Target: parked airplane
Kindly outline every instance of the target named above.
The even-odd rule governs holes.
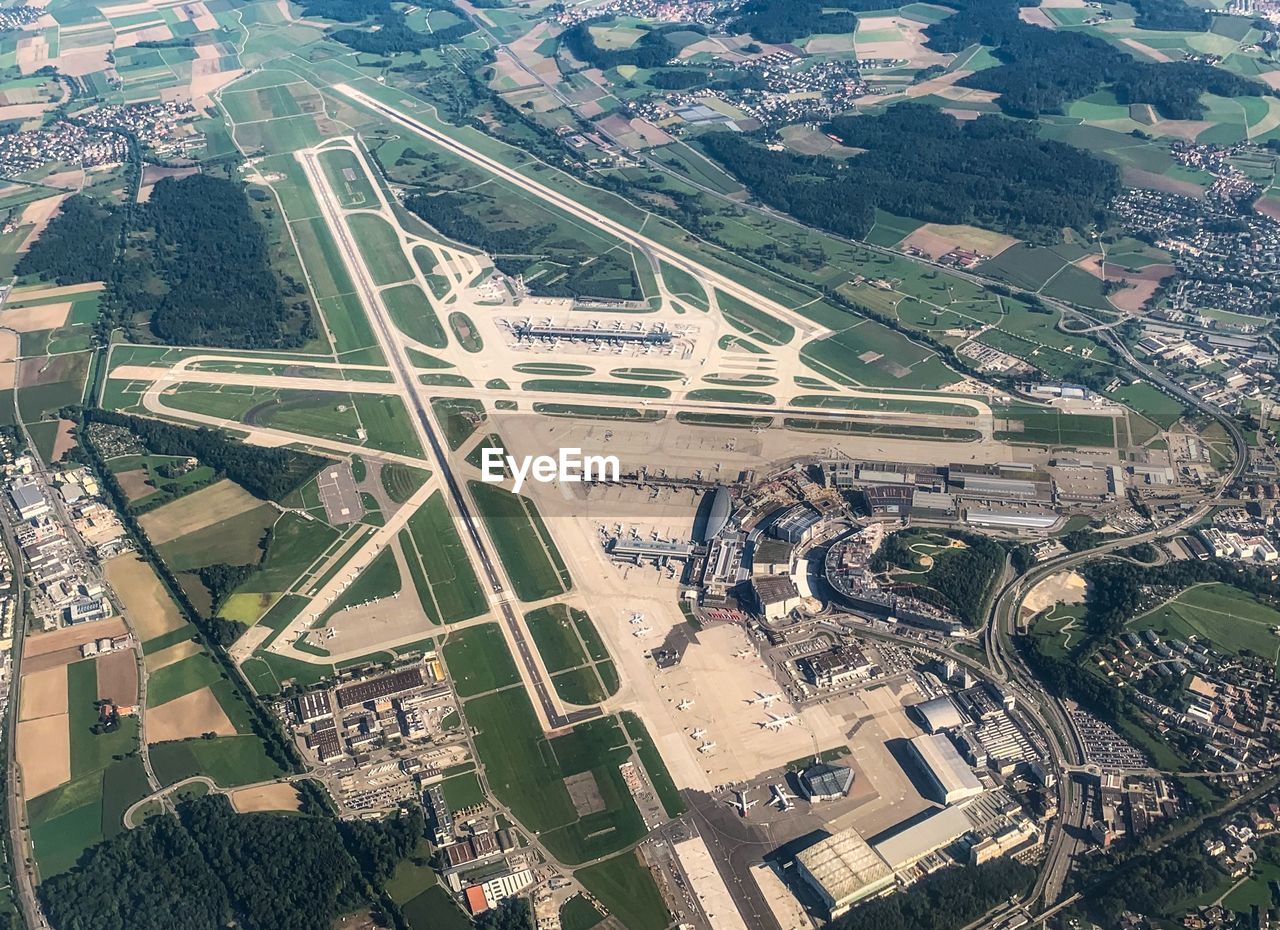
[[[652,628],[648,627],[643,627],[634,631],[633,634],[636,637],[642,637],[652,633]]]
[[[793,798],[787,792],[784,785],[776,784],[770,785],[774,801],[777,803],[779,810],[784,812],[789,811],[793,808],[792,802]]]
[[[641,613],[633,613],[629,621],[633,625],[642,625],[645,621],[645,616]]]
[[[754,705],[762,705],[767,709],[776,701],[781,699],[782,695],[776,692],[770,693],[761,692],[757,690],[755,698],[748,702]]]
[[[766,722],[761,722],[759,726],[776,732],[781,730],[798,719],[795,715],[791,714],[781,716],[773,714],[769,714],[770,720]]]
[[[716,746],[716,742],[708,742],[704,743],[697,748],[700,753],[706,753],[712,751]]]
[[[677,705],[677,710],[683,711],[694,705],[694,699],[683,698]]]
[[[732,654],[736,658],[747,658],[751,656],[753,652],[749,649],[742,649]]]
[[[691,738],[695,740],[702,740],[705,735],[706,735],[707,731],[702,728],[692,730],[691,734]]]
[[[747,800],[746,793],[742,791],[735,791],[736,801],[734,805],[742,817],[747,817],[749,809],[759,803],[759,799]]]

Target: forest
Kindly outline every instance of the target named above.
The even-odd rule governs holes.
[[[19,276],[33,275],[61,286],[110,279],[124,223],[123,212],[99,204],[83,194],[76,194],[64,201],[61,209],[16,265],[15,271]]]
[[[309,295],[301,283],[275,273],[270,264],[266,234],[252,212],[241,184],[199,173],[182,179],[167,178],[156,184],[147,203],[110,207],[80,195],[71,197],[16,267],[17,274],[34,274],[62,285],[95,280],[105,281],[103,326],[128,325],[144,317],[154,338],[172,344],[254,349],[298,347],[314,336],[315,327]]]
[[[371,22],[358,28],[336,29],[329,34],[331,38],[359,52],[378,55],[420,51],[452,44],[476,30],[469,18],[449,0],[425,0],[414,5],[419,9],[448,11],[456,15],[459,22],[445,28],[426,33],[417,31],[408,26],[405,13],[387,0],[302,0],[302,9],[305,15],[329,19],[347,23],[364,23],[368,18]]]
[[[298,346],[314,335],[309,299],[301,283],[281,280],[271,269],[265,232],[253,215],[241,184],[199,173],[183,179],[166,178],[155,185],[147,202],[138,206],[124,262],[117,271],[119,297],[131,314],[147,313],[153,334],[171,344],[257,348]]]
[[[907,889],[859,906],[845,916],[831,923],[834,930],[950,930],[968,925],[997,905],[1028,886],[1035,875],[1035,870],[1012,859],[1004,858],[975,866],[962,866],[937,872],[922,879]]]
[[[884,10],[884,3],[876,0],[750,0],[741,7],[733,26],[737,31],[749,33],[754,39],[771,43],[788,43],[812,34],[840,34],[853,32],[857,26],[856,11]]]
[[[595,67],[605,69],[627,66],[649,69],[659,67],[677,56],[679,49],[664,36],[660,30],[650,30],[629,48],[613,49],[603,49],[598,46],[590,32],[590,21],[583,21],[569,28],[562,34],[561,41],[574,57]]]
[[[1000,65],[961,78],[956,84],[1001,94],[998,103],[1010,114],[1034,118],[1042,113],[1060,113],[1064,104],[1109,86],[1121,103],[1148,103],[1168,119],[1198,119],[1204,112],[1198,97],[1205,92],[1225,96],[1257,96],[1267,91],[1266,86],[1211,66],[1193,62],[1143,63],[1100,38],[1078,32],[1046,29],[1019,20],[1019,0],[947,0],[958,12],[925,29],[929,47],[940,52],[959,52],[975,43],[993,46]],[[1155,0],[1145,6],[1147,21],[1166,23],[1179,20],[1186,14],[1204,15],[1171,0]]]
[[[1120,186],[1117,168],[1080,149],[1037,137],[1037,127],[989,115],[964,123],[926,104],[902,103],[875,117],[837,117],[828,128],[846,144],[867,151],[846,161],[771,151],[739,134],[721,132],[704,135],[698,143],[769,206],[791,213],[802,221],[852,238],[863,238],[874,222],[876,208],[930,222],[979,225],[1032,241],[1057,242],[1063,227],[1085,229],[1097,222]]]
[[[327,462],[324,458],[285,448],[270,448],[239,442],[216,430],[185,427],[147,418],[141,418],[95,408],[86,408],[83,412],[84,420],[122,427],[132,431],[151,453],[159,455],[191,456],[208,465],[260,498],[278,501],[302,485]]]
[[[38,890],[50,922],[61,930],[172,930],[179,914],[183,930],[220,930],[232,925],[248,930],[330,930],[338,916],[367,905],[367,886],[334,821],[322,816],[257,813],[237,816],[224,796],[210,795],[179,804],[177,818],[162,814],[91,849],[71,871],[46,878]]]

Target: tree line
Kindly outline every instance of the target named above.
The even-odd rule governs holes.
[[[824,157],[771,151],[738,133],[714,132],[699,139],[701,146],[763,201],[811,225],[853,238],[863,238],[874,224],[876,208],[930,222],[971,223],[1037,241],[1056,242],[1063,227],[1085,229],[1102,218],[1107,204],[1121,187],[1116,167],[1082,150],[1037,136],[1037,127],[988,115],[964,123],[926,104],[901,103],[874,117],[839,117],[827,127],[846,144],[866,151],[844,162]]]
[[[859,906],[831,924],[835,930],[956,930],[973,922],[994,907],[1030,885],[1035,876],[1035,870],[1011,858],[1002,858],[974,866],[959,866],[936,872],[921,879],[909,888]]]
[[[106,282],[99,325],[100,338],[112,327],[146,319],[153,335],[165,343],[252,349],[298,347],[316,334],[311,302],[303,284],[272,269],[266,235],[251,209],[242,184],[200,173],[182,179],[167,178],[156,184],[147,203],[108,206],[80,194],[70,198],[14,270],[21,275],[31,275],[63,285],[98,280]]]
[[[1205,64],[1189,62],[1143,63],[1102,39],[1081,32],[1045,29],[1019,19],[1020,0],[947,0],[957,13],[925,28],[929,47],[942,53],[957,53],[976,43],[993,46],[1000,65],[960,78],[958,85],[998,93],[1000,106],[1011,114],[1033,118],[1042,113],[1061,113],[1064,104],[1109,86],[1122,104],[1149,103],[1168,119],[1199,119],[1203,114],[1200,94],[1209,93],[1225,96],[1256,96],[1268,91],[1264,85]],[[1202,23],[1202,15],[1173,0],[1155,0],[1138,9],[1148,24],[1177,22],[1187,17]]]
[[[859,12],[884,9],[884,4],[878,0],[750,0],[741,7],[739,17],[731,23],[733,27],[763,42],[776,43],[788,43],[812,34],[841,34],[854,32],[858,26],[854,10]]]

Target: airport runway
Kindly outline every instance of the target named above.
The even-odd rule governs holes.
[[[433,427],[428,411],[417,388],[416,375],[378,297],[356,245],[329,188],[314,152],[300,152],[300,156],[336,243],[342,252],[383,352],[408,407],[421,443],[428,450],[454,503],[468,537],[471,541],[492,594],[501,597],[505,588],[500,571],[483,540],[465,493],[450,466],[447,454]],[[550,728],[558,729],[602,715],[598,706],[565,714],[560,713],[524,636],[519,617],[509,601],[504,598],[496,605],[512,636]]]

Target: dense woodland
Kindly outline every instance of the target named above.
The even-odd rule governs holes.
[[[34,274],[62,285],[102,279],[108,286],[104,294],[104,325],[129,324],[139,317],[147,318],[152,335],[167,343],[252,349],[296,347],[315,335],[310,300],[301,283],[275,273],[270,264],[265,232],[253,214],[241,184],[202,174],[160,181],[145,204],[105,206],[80,195],[70,198],[15,269],[20,274]]]
[[[830,925],[837,930],[951,930],[968,925],[992,908],[1028,886],[1035,875],[1035,870],[1012,859],[1004,858],[975,866],[963,866],[944,870],[925,877],[907,889],[859,906]]]
[[[854,11],[880,10],[885,8],[882,0],[750,0],[740,9],[741,16],[731,24],[735,30],[748,33],[760,41],[774,43],[788,43],[812,34],[840,34],[853,32],[858,25]]]
[[[326,463],[325,459],[295,450],[255,446],[237,441],[218,431],[202,428],[191,428],[94,408],[86,408],[83,413],[85,420],[123,427],[133,432],[151,453],[160,455],[191,456],[215,469],[260,498],[279,501],[302,485]]]
[[[108,279],[111,275],[124,222],[123,216],[119,211],[101,206],[85,195],[76,194],[64,201],[60,211],[17,264],[15,270],[18,275],[35,275],[61,286]]]
[[[896,214],[939,223],[971,223],[1037,241],[1056,242],[1063,227],[1085,229],[1099,220],[1107,203],[1120,189],[1117,168],[1082,150],[1038,137],[1036,126],[987,115],[964,123],[926,104],[902,103],[875,117],[839,117],[828,127],[847,144],[867,151],[845,161],[768,150],[737,133],[714,133],[701,137],[701,145],[766,203],[812,225],[855,238],[862,238],[873,225],[877,207]]]
[[[667,39],[661,30],[650,30],[631,47],[618,49],[603,49],[598,46],[590,32],[590,21],[585,21],[572,26],[563,33],[561,40],[574,57],[595,67],[606,69],[624,66],[634,66],[647,69],[659,67],[676,57],[679,49]]]
[[[330,37],[359,52],[371,54],[391,54],[437,48],[454,43],[476,30],[469,18],[449,0],[424,0],[414,6],[419,9],[447,11],[457,15],[459,22],[451,26],[428,33],[420,32],[409,27],[404,12],[387,0],[301,0],[304,15],[329,19],[345,23],[362,23],[361,27],[332,30]]]
[[[1226,96],[1260,95],[1268,90],[1264,85],[1210,66],[1191,62],[1143,63],[1100,38],[1074,31],[1049,30],[1018,19],[1019,0],[947,0],[958,12],[925,29],[929,46],[937,51],[957,53],[976,43],[995,47],[1000,66],[979,71],[959,80],[956,84],[998,93],[1000,106],[1011,114],[1034,117],[1042,113],[1059,113],[1065,103],[1110,86],[1121,103],[1148,103],[1169,119],[1197,119],[1204,113],[1198,97],[1205,92]],[[1141,24],[1183,22],[1176,28],[1198,28],[1204,14],[1171,0],[1154,0],[1139,7]]]
[[[237,816],[223,796],[207,796],[180,804],[178,818],[162,814],[91,849],[73,870],[46,878],[38,890],[51,923],[62,930],[172,930],[178,918],[184,930],[219,930],[233,924],[246,930],[329,930],[338,916],[366,905],[366,885],[355,860],[346,849],[336,823],[328,817],[256,813]]]

